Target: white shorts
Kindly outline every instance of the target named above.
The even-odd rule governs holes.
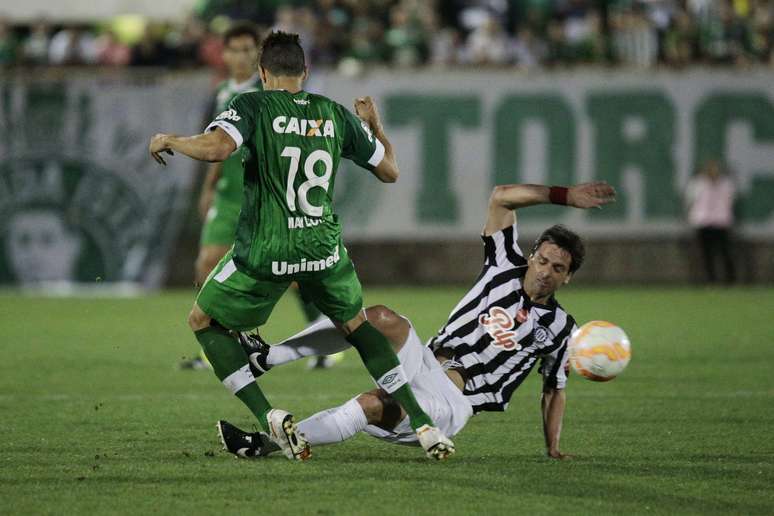
[[[412,326],[407,341],[397,355],[404,369],[408,383],[411,387],[419,404],[444,434],[451,437],[461,430],[473,413],[471,404],[443,370],[430,349],[423,344]],[[418,439],[409,422],[409,418],[405,417],[393,430],[388,431],[373,425],[367,426],[364,431],[373,436],[392,443],[412,445],[418,445]]]

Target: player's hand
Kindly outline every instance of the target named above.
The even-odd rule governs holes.
[[[572,186],[568,189],[567,204],[577,208],[600,208],[601,206],[615,201],[616,195],[615,189],[605,182],[591,182]]]
[[[380,116],[376,104],[370,96],[356,98],[354,104],[355,111],[358,116],[369,124],[372,129],[376,129],[380,124]]]
[[[559,460],[571,460],[573,457],[573,455],[561,453],[559,450],[549,450],[547,453],[547,457]]]
[[[167,140],[169,135],[160,133],[152,136],[149,146],[149,152],[156,161],[158,163],[162,165],[167,165],[161,154],[166,153],[170,155],[174,155],[173,151],[169,147]]]

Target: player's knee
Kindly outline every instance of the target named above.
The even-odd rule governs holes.
[[[396,349],[400,349],[408,336],[409,328],[409,324],[406,319],[384,305],[375,305],[366,309],[367,318],[370,324],[378,330],[390,340]]]
[[[363,411],[369,424],[375,425],[382,420],[381,419],[383,409],[380,398],[372,391],[370,392],[361,394],[356,399]]]
[[[188,322],[189,326],[193,331],[197,331],[205,328],[210,325],[211,318],[200,309],[198,305],[194,305],[188,317]]]
[[[405,415],[400,405],[388,394],[384,390],[377,389],[361,394],[357,399],[366,416],[368,423],[377,426],[386,430],[391,430],[395,428]]]
[[[367,308],[366,313],[368,321],[374,326],[376,327],[388,325],[394,325],[399,317],[394,311],[383,305],[375,305]]]

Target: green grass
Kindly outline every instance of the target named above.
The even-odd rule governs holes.
[[[0,514],[186,513],[191,514],[463,514],[714,513],[761,514],[774,512],[774,380],[774,289],[705,290],[640,288],[588,289],[570,287],[560,296],[564,306],[581,321],[600,318],[616,322],[627,330],[633,345],[633,360],[623,377],[602,385],[571,376],[562,443],[564,451],[576,454],[575,460],[560,463],[544,458],[538,403],[539,379],[533,376],[517,392],[507,413],[476,416],[456,439],[458,454],[445,464],[426,461],[418,449],[389,445],[363,435],[341,445],[316,448],[311,462],[297,465],[279,456],[261,461],[237,461],[220,450],[213,423],[221,417],[248,427],[252,424],[248,411],[208,373],[175,371],[174,363],[197,348],[184,323],[192,293],[180,292],[134,299],[63,299],[24,297],[10,292],[0,294],[0,328],[3,336],[0,380]],[[302,417],[338,404],[372,384],[352,351],[334,370],[306,372],[303,362],[270,372],[261,382],[273,403]],[[424,339],[439,328],[463,289],[369,289],[367,302],[384,303],[409,316]],[[303,322],[292,298],[284,299],[265,334],[275,340],[298,330]]]

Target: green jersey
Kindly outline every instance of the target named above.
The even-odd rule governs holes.
[[[237,211],[242,202],[242,163],[241,152],[236,151],[228,159],[223,162],[220,177],[216,185],[216,198],[214,204],[228,203]],[[215,97],[215,109],[213,117],[226,110],[229,103],[238,95],[242,93],[262,90],[261,82],[258,73],[243,83],[237,83],[232,79],[224,81],[218,85]],[[221,210],[229,209],[221,206]]]
[[[346,158],[371,171],[380,163],[384,155],[384,148],[365,123],[341,105],[325,97],[303,91],[293,94],[286,91],[264,91],[241,94],[208,126],[208,130],[220,127],[243,149],[244,195],[234,248],[233,259],[238,268],[257,278],[273,278],[278,280],[299,279],[331,269],[344,257],[341,248],[341,227],[332,205],[335,176],[341,158]]]

